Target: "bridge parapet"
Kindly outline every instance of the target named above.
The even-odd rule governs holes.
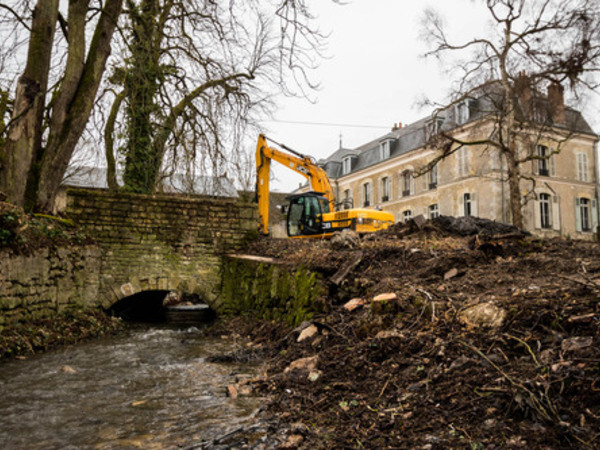
[[[205,197],[177,195],[144,195],[107,192],[103,190],[81,189],[70,189],[67,193],[67,214],[94,236],[101,250],[100,283],[99,290],[103,306],[107,307],[125,296],[148,290],[178,290],[199,295],[213,307],[218,298],[222,255],[238,249],[245,242],[256,235],[257,217],[256,205],[244,203],[231,199],[217,199]]]

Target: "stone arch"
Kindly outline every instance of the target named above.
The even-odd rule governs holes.
[[[122,299],[146,292],[165,292],[165,296],[168,292],[175,291],[190,294],[196,294],[213,309],[216,302],[216,294],[200,284],[193,277],[169,276],[159,275],[145,278],[131,277],[127,282],[120,284],[114,284],[107,289],[103,289],[101,293],[101,306],[107,310]]]

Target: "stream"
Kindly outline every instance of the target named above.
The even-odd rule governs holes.
[[[235,347],[233,340],[205,337],[197,327],[152,326],[132,325],[124,335],[99,339],[19,360],[0,364],[0,449],[49,449],[176,448],[196,446],[256,421],[253,414],[259,406],[261,399],[239,397],[234,400],[225,396],[225,388],[239,377],[248,377],[254,374],[256,367],[240,364],[208,363],[207,356],[232,351]]]

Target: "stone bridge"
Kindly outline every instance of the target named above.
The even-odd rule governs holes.
[[[229,199],[179,195],[146,195],[111,193],[103,190],[81,189],[68,189],[66,214],[95,236],[101,255],[99,281],[100,304],[107,309],[123,298],[143,292],[160,292],[177,291],[198,295],[214,309],[218,309],[218,292],[220,281],[221,255],[238,249],[244,242],[256,236],[257,222],[257,210],[255,205]]]

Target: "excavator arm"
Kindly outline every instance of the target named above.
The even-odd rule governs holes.
[[[263,234],[268,234],[269,218],[269,192],[270,170],[271,160],[275,161],[298,173],[307,178],[312,190],[318,192],[322,193],[329,203],[330,211],[334,210],[335,201],[329,180],[325,171],[316,164],[312,158],[297,152],[281,144],[277,144],[292,154],[290,154],[269,146],[267,142],[267,138],[261,133],[258,139],[256,153],[257,177],[257,184],[256,188],[259,213],[259,231]]]

